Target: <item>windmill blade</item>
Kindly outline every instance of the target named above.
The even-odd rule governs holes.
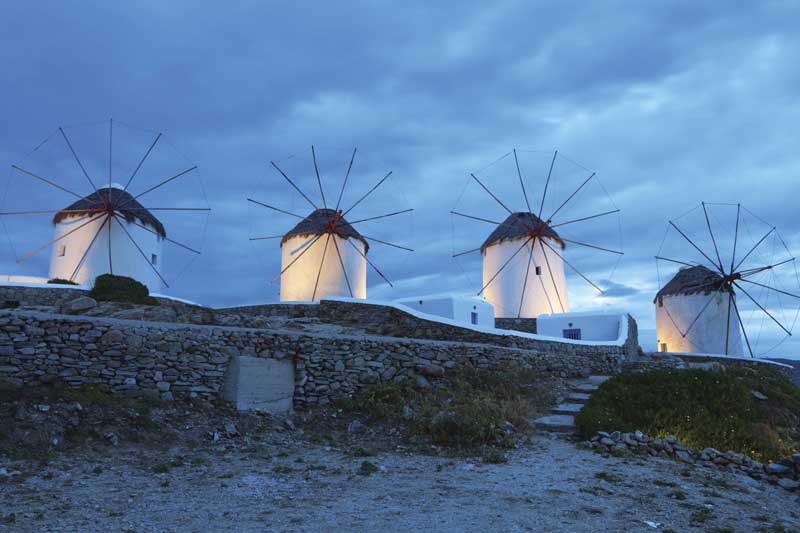
[[[469,215],[455,211],[450,211],[450,213],[459,216],[470,219],[475,219],[473,220],[481,221],[497,225],[501,225],[501,222],[497,222],[492,220],[487,219],[471,215]]]
[[[113,118],[109,118],[109,156],[108,179],[108,188],[111,189],[112,181],[112,166],[113,144]]]
[[[719,269],[721,272],[725,270],[724,269],[722,262],[717,245],[715,237],[711,227],[709,218],[705,202],[701,202],[706,222],[718,262]]]
[[[768,289],[796,298],[800,299],[800,295],[795,294],[767,285],[747,279],[740,278],[740,281],[753,284]]]
[[[393,171],[389,171],[382,179],[365,194],[360,198],[349,208],[341,215],[344,216],[351,211],[365,199],[373,192],[392,175]]]
[[[528,212],[531,212],[531,207],[527,195],[518,160],[516,149],[513,149],[513,153],[517,172],[525,201],[527,206]]]
[[[276,236],[252,237],[248,239],[252,241],[261,240],[265,240],[280,239],[284,236],[283,235],[280,235]]]
[[[656,256],[654,257],[658,260],[662,260],[691,267],[697,266],[697,264],[694,264],[686,262],[668,258],[660,256]]]
[[[457,253],[452,255],[453,258],[472,253],[479,251],[483,248],[482,247],[478,247],[478,248]]]
[[[316,241],[315,237],[310,237],[305,241],[295,248],[290,252],[290,255],[293,255],[299,252],[304,249],[311,244]],[[320,236],[325,233],[321,233],[323,234],[319,234]]]
[[[540,239],[539,241],[543,243],[547,247],[576,273],[588,283],[593,287],[601,293],[605,292],[569,262],[558,252],[548,243]]]
[[[88,217],[90,219],[78,226],[72,229],[66,233],[31,252],[30,252],[16,261],[17,265],[21,263],[45,249],[54,244],[58,242],[75,232],[84,227],[96,219],[92,218],[95,214],[90,214],[76,220],[75,223]]]
[[[324,193],[318,168],[315,150],[314,144],[311,148],[312,152],[312,156],[314,168],[321,196],[323,203],[324,208],[327,209],[327,205]]]
[[[790,336],[793,334],[785,327],[768,311],[760,304],[742,287],[738,284],[734,282],[734,285],[744,294],[763,312],[771,319],[784,331]]]
[[[513,214],[513,212],[494,194],[473,174],[471,172],[471,176],[483,189],[485,191],[510,214]]]
[[[738,241],[738,231],[740,218],[741,204],[737,204],[737,212],[734,237],[733,250],[731,261],[731,265],[730,270],[732,273],[734,270],[734,266],[735,260]]]
[[[539,244],[542,251],[549,274],[550,278],[552,284],[558,300],[562,313],[565,312],[565,309],[556,283],[553,274],[546,251],[544,247],[542,239],[538,239]]]
[[[112,238],[111,225],[109,222],[108,227],[108,255],[109,271],[112,276],[114,275],[113,267],[112,254]],[[113,216],[116,218],[116,215]]]
[[[747,333],[743,322],[741,318],[735,298],[731,298],[730,300],[733,304],[738,323],[744,336],[751,358],[754,357],[753,353]]]
[[[313,240],[307,248],[306,248],[285,267],[281,271],[278,276],[274,277],[272,281],[275,281],[281,276],[290,268],[310,249],[311,245],[321,238],[323,234],[318,234]]]
[[[211,211],[211,208],[197,207],[153,207],[131,208],[122,206],[115,208],[116,210],[135,211]]]
[[[161,133],[158,133],[154,141],[147,150],[142,158],[136,167],[128,180],[125,185],[123,190],[127,191],[128,188],[137,174],[140,169],[158,142],[162,135]]]
[[[542,213],[545,201],[552,172],[557,155],[558,151],[556,150],[553,157],[548,173],[542,198],[538,215],[538,218],[542,219],[541,218]]]
[[[346,185],[351,172],[355,156],[357,151],[357,146],[353,151],[343,183],[338,197],[335,209],[338,212]]]
[[[139,198],[149,193],[154,191],[178,178],[183,176],[197,169],[197,166],[194,166],[183,171],[164,180],[156,185],[133,197],[124,204],[123,204],[117,208],[120,209],[126,205],[134,200]]]
[[[391,282],[374,264],[356,245],[352,243],[351,239],[345,239],[345,241],[349,243],[365,260],[376,272],[383,279],[388,283],[390,287],[394,288],[394,286]]]
[[[247,197],[247,201],[267,208],[281,213],[296,217],[301,219],[305,218],[305,217],[284,210],[264,203]]]
[[[271,164],[289,183],[316,211],[318,208],[302,190],[296,185],[274,161],[270,161]]]
[[[762,267],[747,269],[740,271],[741,277],[756,275],[767,270],[771,270],[780,266],[787,263],[795,261],[795,258],[791,258],[771,265],[769,265]]]
[[[708,300],[701,310],[695,317],[690,324],[686,331],[681,333],[682,337],[685,338],[697,322],[701,316],[706,310],[714,299],[714,298],[710,296]]]
[[[595,249],[619,255],[624,255],[624,252],[619,251],[581,242],[575,241],[561,237],[560,237],[562,241],[577,245]]]
[[[577,194],[596,174],[594,172],[565,200],[548,218],[548,223],[553,220],[560,210]]]
[[[52,181],[33,173],[18,166],[11,164],[12,168],[24,174],[34,178],[76,197],[79,199],[83,199],[83,196],[76,193],[59,185]]]
[[[725,351],[725,355],[728,355],[729,350],[730,328],[731,308],[731,304],[733,297],[733,292],[729,292],[728,304],[726,326]]]
[[[169,289],[169,285],[160,273],[151,262],[139,245],[133,238],[123,224],[121,223],[116,215],[114,215],[114,219],[117,223],[119,227],[123,229],[124,232],[128,238],[134,245],[139,253],[142,257],[145,262],[164,284]]]
[[[96,240],[105,226],[106,222],[109,222],[110,216],[106,214],[106,219],[99,227],[82,256],[76,267],[68,280],[73,281],[83,263]]]
[[[414,252],[414,249],[413,249],[395,244],[377,239],[372,237],[365,236],[362,234],[363,238],[369,241],[373,241],[389,246],[393,247],[410,252]]]
[[[620,212],[620,209],[616,209],[609,211],[572,220],[553,225],[549,225],[551,229],[562,226],[574,223],[580,222],[613,214]]]
[[[83,174],[89,182],[93,189],[96,194],[97,192],[97,188],[85,169],[77,154],[63,129],[60,126],[58,129],[70,150],[73,156],[80,168]]]
[[[752,253],[752,252],[756,250],[761,243],[772,233],[777,229],[773,226],[745,255],[736,265],[733,270],[737,270]]]
[[[131,223],[161,238],[178,246],[196,254],[201,254],[201,252],[190,247],[184,244],[172,239],[167,237],[163,237],[157,232],[148,227],[133,220]]]
[[[349,222],[350,225],[352,225],[363,222],[380,219],[407,213],[415,210],[412,208],[403,210],[382,215],[375,216],[367,218],[357,220]]]
[[[10,216],[33,215],[45,214],[64,213],[88,213],[105,211],[105,208],[86,208],[88,209],[60,210],[59,209],[53,210],[29,211],[5,212],[0,212],[0,216]]]
[[[318,287],[319,282],[323,268],[328,246],[331,238],[333,234],[329,232],[327,235],[322,255],[318,272],[316,279],[311,301],[316,301],[316,294]],[[316,161],[315,164],[316,167]]]
[[[675,225],[673,221],[669,221],[669,224],[673,226],[680,235],[708,260],[710,264],[714,265],[721,274],[725,275],[724,270],[723,272],[708,255],[704,252],[679,228]]]
[[[477,294],[479,296],[484,292],[487,287],[491,284],[513,259],[532,239],[532,237],[528,237],[524,243],[511,255],[501,267],[492,277],[481,289]]]
[[[336,239],[333,239],[334,246],[342,269],[342,272],[345,278],[349,293],[351,298],[355,298],[354,297],[352,289],[346,269],[344,265],[338,245]]]

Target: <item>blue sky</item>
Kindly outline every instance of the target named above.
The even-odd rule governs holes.
[[[800,10],[794,2],[735,4],[727,2],[436,2],[279,3],[275,2],[51,2],[9,2],[0,7],[2,120],[0,124],[0,157],[8,206],[32,198],[67,204],[68,198],[28,195],[30,185],[7,171],[61,124],[81,142],[81,157],[100,169],[108,150],[92,128],[104,128],[109,116],[120,122],[120,143],[124,125],[135,126],[119,149],[119,171],[145,149],[153,131],[165,133],[163,165],[198,164],[200,174],[163,194],[164,201],[202,201],[199,176],[212,209],[202,255],[173,283],[172,294],[215,306],[276,300],[278,286],[267,284],[279,271],[278,247],[253,247],[248,240],[253,231],[287,232],[293,222],[267,212],[254,212],[244,199],[249,195],[289,208],[306,209],[269,165],[270,159],[286,163],[310,195],[316,182],[306,170],[310,144],[319,146],[327,195],[335,195],[353,146],[359,148],[350,201],[391,169],[393,176],[361,213],[365,216],[414,206],[414,217],[375,225],[375,236],[416,248],[412,256],[373,247],[373,259],[398,286],[391,292],[370,276],[370,295],[386,299],[424,292],[473,291],[478,259],[460,263],[451,259],[455,239],[449,214],[468,182],[468,172],[483,168],[513,148],[560,152],[594,172],[621,211],[624,259],[589,258],[583,263],[592,277],[609,280],[614,298],[584,298],[579,278],[569,280],[584,307],[610,306],[631,311],[645,330],[654,328],[652,298],[659,285],[654,259],[668,221],[701,202],[740,203],[778,227],[792,253],[800,247],[794,195],[800,173],[797,142],[800,36],[794,29]],[[37,247],[50,231],[46,217],[27,221],[31,225],[0,252],[4,272],[46,275],[47,257],[14,266],[20,249]],[[186,225],[177,218],[168,227],[192,240],[201,234],[205,220]],[[532,190],[542,185],[541,161],[533,158],[523,164]],[[485,215],[502,216],[496,205],[474,203]],[[592,237],[594,229],[576,230],[575,237]],[[783,345],[788,352],[800,353],[792,342]]]

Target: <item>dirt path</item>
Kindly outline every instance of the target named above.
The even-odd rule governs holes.
[[[62,456],[38,472],[0,483],[0,528],[16,531],[410,531],[685,531],[689,530],[748,531],[800,531],[800,496],[742,476],[687,466],[665,459],[605,458],[550,436],[537,436],[530,446],[511,452],[508,464],[486,465],[478,462],[392,453],[364,458],[347,456],[340,450],[305,444],[215,452],[176,450],[160,457],[133,450],[113,449],[106,454],[80,458]],[[356,474],[365,458],[380,469],[369,476]]]

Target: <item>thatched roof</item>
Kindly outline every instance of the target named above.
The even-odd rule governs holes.
[[[566,247],[559,235],[543,221],[537,216],[529,212],[517,212],[508,216],[506,220],[493,231],[481,246],[481,251],[484,252],[488,246],[504,241],[529,237],[532,231],[536,230],[544,225],[545,227],[540,236],[554,240],[562,249]]]
[[[75,202],[56,214],[53,219],[53,225],[71,217],[79,217],[93,212],[93,210],[111,208],[117,213],[123,216],[128,223],[136,221],[141,224],[149,226],[162,238],[166,238],[166,232],[163,225],[150,211],[146,209],[126,191],[121,188],[113,187],[100,188],[95,192]]]
[[[691,267],[684,267],[663,287],[657,292],[654,302],[664,296],[685,295],[689,295],[703,293],[707,294],[716,291],[728,292],[721,285],[722,277],[719,273],[715,272],[704,266],[699,265]]]
[[[304,237],[322,235],[326,233],[331,221],[336,213],[334,209],[317,209],[300,222],[294,228],[284,235],[281,241],[281,245],[292,237],[299,236]],[[369,245],[364,237],[359,234],[344,218],[340,218],[335,227],[333,233],[338,236],[344,239],[353,238],[360,240],[364,245],[364,253],[368,251]]]

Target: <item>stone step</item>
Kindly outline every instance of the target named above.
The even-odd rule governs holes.
[[[594,384],[599,386],[600,385],[610,379],[610,376],[596,375],[591,375],[588,379],[589,383]]]
[[[569,384],[569,388],[574,392],[592,393],[597,390],[599,386],[595,384],[589,383],[583,382],[585,383],[577,383]]]
[[[579,392],[573,392],[567,395],[566,400],[569,403],[584,404],[588,401],[591,396],[591,394]]]
[[[534,420],[534,426],[540,429],[555,432],[574,432],[575,428],[574,423],[574,417],[570,415],[558,414],[548,415]]]
[[[552,414],[566,415],[574,415],[578,413],[583,408],[583,404],[577,403],[563,403],[550,410]]]

